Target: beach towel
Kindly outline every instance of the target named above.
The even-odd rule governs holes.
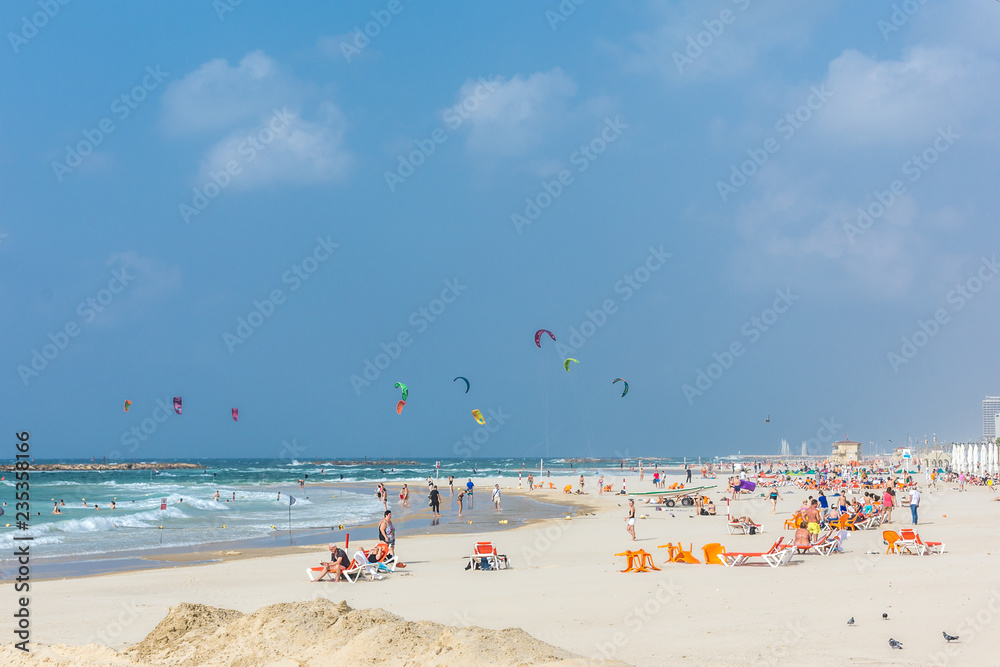
[[[756,483],[747,480],[743,480],[740,485],[741,489],[752,492],[756,487]]]

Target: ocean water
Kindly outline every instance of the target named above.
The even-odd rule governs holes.
[[[34,557],[101,555],[166,548],[190,548],[223,542],[245,542],[267,537],[281,531],[305,531],[347,527],[380,519],[383,507],[373,494],[379,481],[388,483],[392,505],[397,504],[400,481],[438,477],[446,486],[448,475],[454,475],[458,483],[481,476],[516,477],[523,464],[538,477],[539,460],[514,459],[446,460],[418,459],[406,464],[395,465],[374,461],[368,464],[338,465],[283,459],[202,459],[193,462],[206,466],[202,469],[166,469],[158,471],[32,471],[30,484],[31,520],[27,532],[15,527],[15,485],[13,472],[0,482],[0,502],[6,503],[0,522],[0,553],[12,553],[14,536],[32,535],[32,550]],[[571,461],[556,459],[544,462],[544,469],[554,474],[577,473],[612,473],[619,468],[620,461]],[[415,484],[411,491],[411,512],[425,505],[426,484]],[[63,500],[62,515],[52,514],[53,504]],[[288,496],[295,497],[295,503],[289,507]],[[59,461],[63,463],[90,463],[86,461]]]

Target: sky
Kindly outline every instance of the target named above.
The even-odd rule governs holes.
[[[0,115],[0,372],[0,419],[7,434],[29,430],[36,458],[152,459],[157,457],[390,458],[712,456],[779,453],[782,441],[820,455],[844,437],[889,448],[913,440],[964,441],[982,436],[981,400],[1000,393],[997,357],[1000,292],[997,163],[1000,80],[1000,7],[997,3],[850,1],[764,3],[758,0],[423,2],[412,0],[280,4],[221,0],[184,5],[113,2],[92,4],[3,2]],[[407,405],[397,415],[398,381],[409,386]],[[173,396],[184,397],[181,416],[169,407]]]

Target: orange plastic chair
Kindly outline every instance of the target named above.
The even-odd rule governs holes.
[[[705,564],[716,564],[725,565],[725,547],[719,543],[711,543],[703,546],[702,549],[705,560]]]
[[[634,551],[628,550],[624,553],[614,554],[617,556],[624,556],[627,558],[626,569],[620,572],[644,572],[652,570],[661,570],[654,563],[651,554],[642,550]]]
[[[896,554],[900,553],[895,544],[902,538],[899,534],[892,530],[885,530],[883,533],[883,542],[887,545],[886,554],[892,553]]]

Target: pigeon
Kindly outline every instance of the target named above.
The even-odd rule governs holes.
[[[888,616],[887,613],[883,613],[882,615],[882,619],[884,620],[888,620]]]
[[[898,649],[902,650],[902,644],[896,640],[892,638],[890,638],[888,642],[892,649]]]
[[[847,623],[848,626],[854,626],[855,622],[855,620],[852,616],[849,621]]]
[[[960,638],[957,636],[952,636],[946,633],[947,632],[942,632],[943,636],[946,640],[949,643],[953,641],[957,640]]]

